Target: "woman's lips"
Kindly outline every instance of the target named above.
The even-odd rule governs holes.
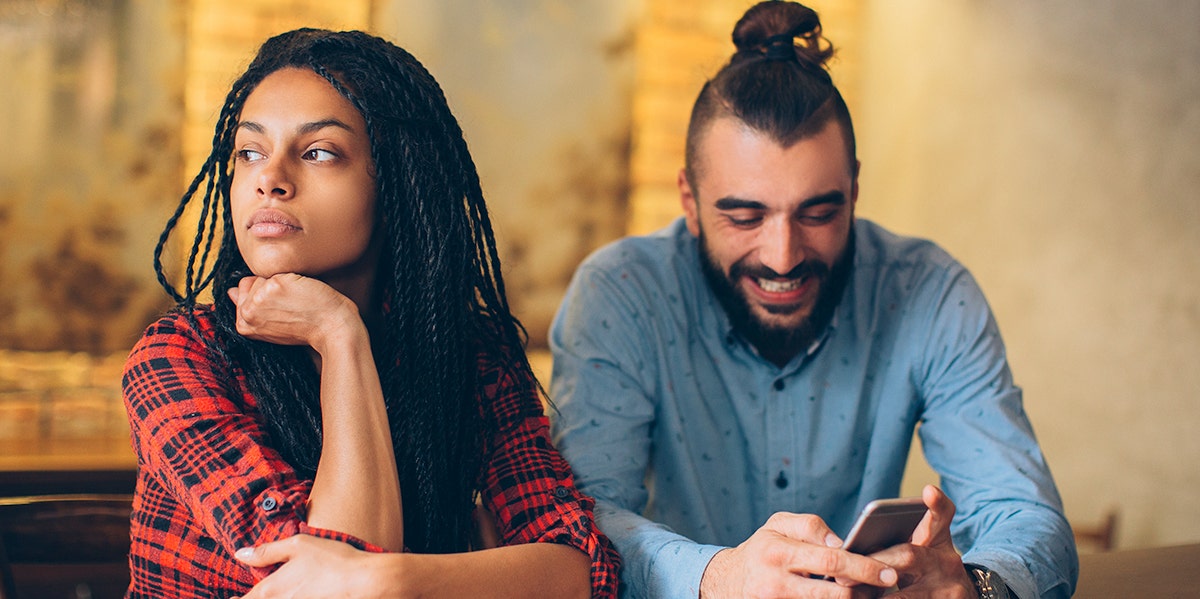
[[[302,230],[296,220],[289,215],[277,209],[260,209],[252,215],[247,227],[251,233],[259,237],[281,237]]]

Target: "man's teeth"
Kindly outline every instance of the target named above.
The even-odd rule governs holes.
[[[804,278],[781,281],[760,278],[756,278],[757,285],[765,291],[773,293],[780,293],[792,291],[799,288],[804,282]]]

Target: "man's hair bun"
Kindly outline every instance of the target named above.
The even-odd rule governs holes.
[[[818,14],[810,8],[795,2],[768,0],[751,7],[735,25],[732,38],[737,50],[732,62],[759,56],[781,60],[793,60],[816,67],[825,67],[825,63],[833,54],[833,47],[821,36],[821,26]]]

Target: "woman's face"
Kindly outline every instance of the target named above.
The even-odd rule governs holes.
[[[232,220],[239,249],[251,271],[262,278],[281,273],[295,273],[319,279],[344,293],[370,289],[377,253],[372,244],[376,190],[369,139],[361,113],[323,78],[309,69],[285,68],[266,76],[245,101],[235,135],[235,162],[231,192]]]

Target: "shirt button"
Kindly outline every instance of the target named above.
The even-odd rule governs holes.
[[[553,491],[554,496],[560,499],[566,499],[570,494],[568,490],[563,486],[556,486]]]
[[[785,384],[782,379],[778,379],[774,381],[773,387],[777,391],[781,391],[785,388]]]
[[[278,505],[277,500],[273,497],[267,496],[269,497],[264,498],[261,504],[261,508],[265,511],[269,512],[275,510]]]
[[[784,489],[788,486],[789,482],[785,475],[784,471],[781,471],[775,481],[775,485],[780,489]]]

